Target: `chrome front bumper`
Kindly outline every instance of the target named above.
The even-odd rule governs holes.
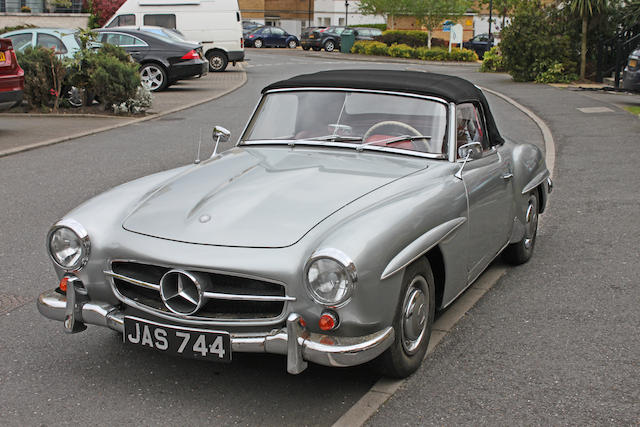
[[[287,355],[287,371],[292,374],[297,374],[306,369],[308,361],[327,366],[342,367],[358,365],[376,358],[392,344],[395,336],[392,326],[368,335],[359,337],[338,337],[308,332],[302,325],[300,314],[291,313],[287,318],[286,327],[262,334],[231,334],[232,351],[239,352],[269,353]],[[71,284],[66,295],[53,291],[44,292],[38,297],[37,304],[39,312],[47,318],[64,322],[65,330],[70,333],[79,332],[85,329],[87,324],[102,326],[124,333],[124,313],[112,305],[95,303],[87,300],[85,295],[72,290],[76,288]]]

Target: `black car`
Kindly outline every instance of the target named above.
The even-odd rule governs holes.
[[[493,35],[490,36],[488,33],[484,33],[476,35],[468,41],[463,43],[463,47],[467,49],[472,50],[477,54],[480,59],[483,59],[484,53],[488,51],[494,46],[495,42]]]
[[[288,33],[282,28],[270,26],[264,26],[254,30],[250,33],[244,36],[244,43],[245,47],[253,47],[257,48],[268,47],[281,47],[296,48],[299,44],[298,38],[294,35]]]
[[[119,46],[128,52],[136,62],[140,63],[140,73],[143,86],[152,91],[160,91],[178,80],[202,76],[208,73],[208,61],[204,59],[200,45],[173,40],[167,37],[145,31],[121,28],[95,29],[98,34],[98,42],[107,43]]]
[[[627,64],[624,69],[623,78],[623,88],[629,90],[640,91],[640,48],[630,53],[628,59]]]
[[[349,34],[352,30],[356,40],[374,40],[375,37],[382,35],[382,31],[376,28],[360,27],[354,27],[331,26],[323,29],[314,27],[303,30],[301,38],[301,45],[304,50],[312,49],[316,51],[323,49],[328,52],[335,50],[340,48],[341,36],[346,30]]]

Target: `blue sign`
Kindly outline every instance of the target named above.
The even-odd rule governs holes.
[[[448,20],[444,22],[443,27],[443,32],[450,32],[451,30],[452,25],[454,24],[452,21]]]

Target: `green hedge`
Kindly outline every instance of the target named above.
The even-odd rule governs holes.
[[[428,33],[423,31],[411,30],[390,30],[384,32],[382,36],[375,37],[375,39],[384,43],[390,46],[393,44],[405,44],[414,48],[428,46]],[[432,47],[439,47],[448,46],[448,42],[442,39],[436,38],[431,39]]]
[[[352,53],[372,55],[397,57],[402,58],[414,58],[423,60],[440,61],[449,61],[472,62],[478,61],[478,57],[476,53],[470,50],[454,48],[450,53],[447,48],[438,47],[430,49],[423,47],[414,48],[406,44],[393,44],[389,46],[381,42],[371,41],[357,41],[351,49]]]
[[[353,25],[349,25],[349,27],[355,28],[355,27],[374,28],[380,29],[381,31],[385,31],[387,28],[387,24],[383,24],[363,24]]]
[[[480,70],[482,72],[502,72],[506,70],[504,70],[503,59],[501,53],[498,46],[494,46],[487,52],[485,52]]]

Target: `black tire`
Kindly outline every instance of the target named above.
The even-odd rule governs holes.
[[[333,52],[335,49],[335,42],[332,40],[327,40],[324,44],[324,50],[327,52]]]
[[[288,43],[288,48],[294,49],[297,48],[298,44],[295,40],[290,40]]]
[[[253,41],[255,42],[253,43],[255,48],[260,48],[264,47],[263,41],[261,39],[257,39]]]
[[[144,87],[153,92],[161,91],[166,88],[168,81],[167,74],[163,66],[155,63],[148,63],[142,65],[140,69],[141,82]]]
[[[374,361],[374,367],[385,376],[396,378],[404,378],[410,375],[419,368],[425,355],[429,343],[435,311],[435,289],[433,273],[427,258],[421,258],[406,268],[403,276],[402,287],[393,324],[395,332],[395,339],[391,346]],[[411,312],[407,317],[402,313]],[[410,307],[418,307],[417,312]]]
[[[209,71],[214,72],[222,72],[226,70],[228,63],[228,59],[225,53],[221,51],[211,51],[206,53],[206,57],[209,63]]]
[[[322,49],[319,47],[313,47],[313,49],[312,47],[313,51],[319,51]]]
[[[303,50],[307,51],[311,48],[309,46],[302,46]]]
[[[527,262],[532,256],[534,250],[537,233],[539,205],[538,194],[536,189],[529,194],[525,214],[525,232],[522,240],[516,243],[508,245],[503,252],[504,259],[509,263],[513,265],[519,265]]]

